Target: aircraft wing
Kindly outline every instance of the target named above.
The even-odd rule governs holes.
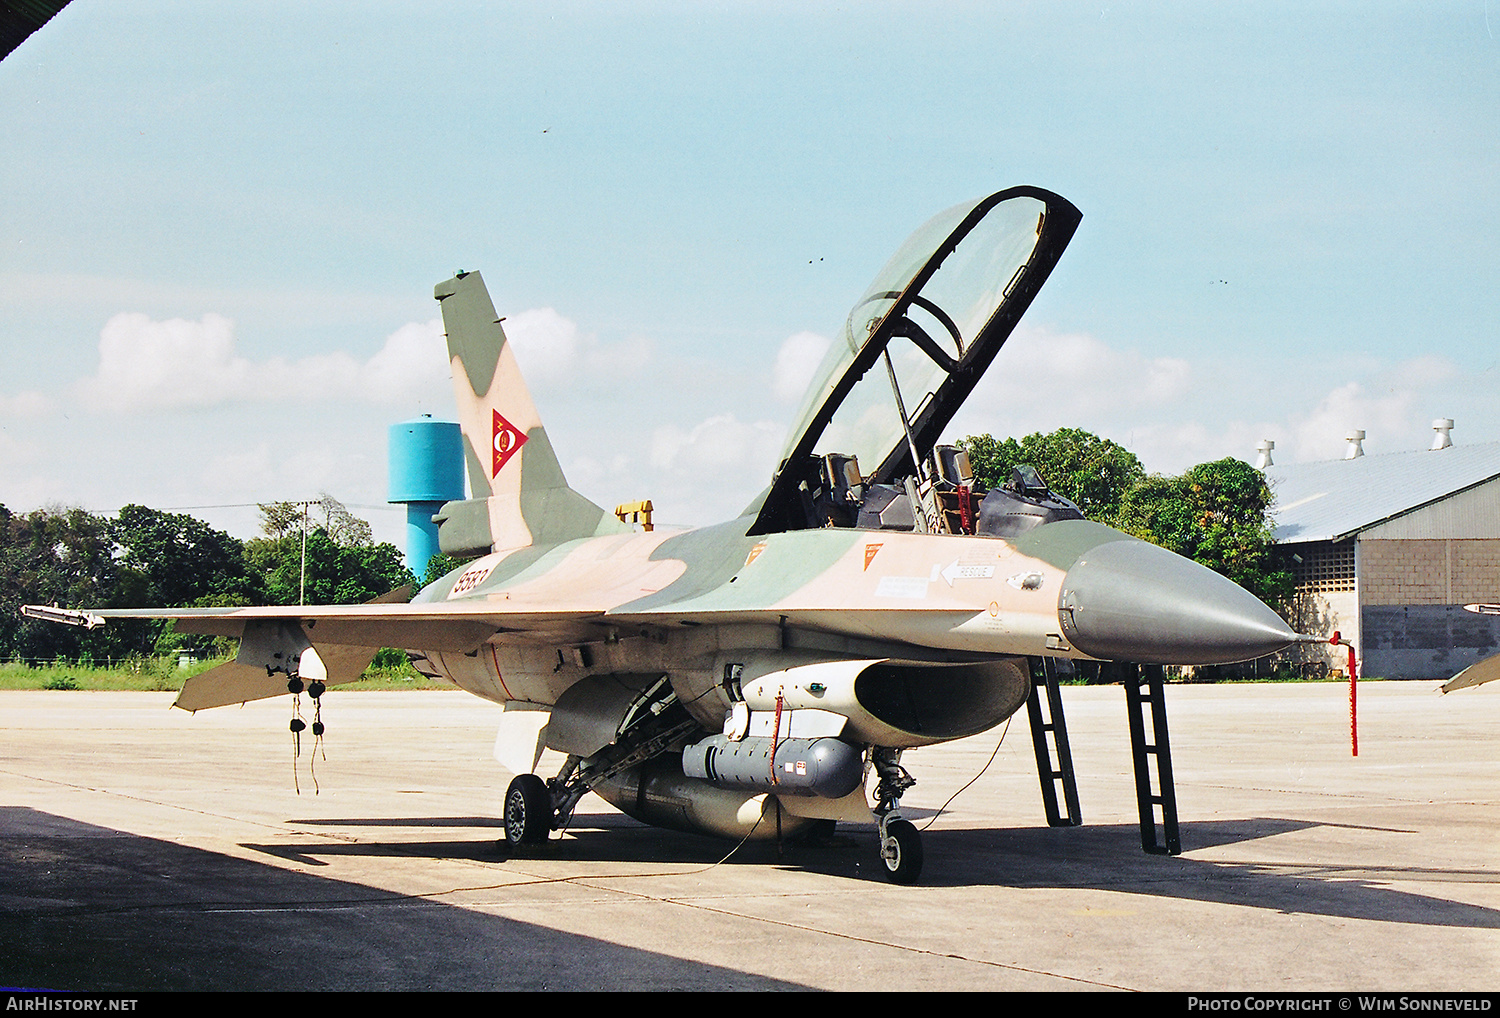
[[[363,605],[71,610],[47,606],[25,605],[21,612],[28,617],[91,628],[113,619],[172,619],[180,632],[238,638],[242,642],[236,659],[189,678],[174,705],[191,711],[275,696],[287,692],[288,673],[295,669],[304,680],[334,685],[356,681],[382,646],[436,652],[472,653],[498,631],[541,640],[571,640],[593,630],[587,621],[602,614],[598,611],[506,611],[502,601],[473,603],[413,604],[372,603]]]
[[[24,605],[21,612],[28,617],[92,628],[113,619],[173,619],[179,632],[244,639],[247,627],[259,623],[300,622],[317,643],[465,652],[473,650],[497,631],[540,632],[600,613],[593,611],[510,612],[489,603],[476,603],[267,606],[263,607],[106,609],[74,611],[47,606]]]
[[[1496,655],[1480,661],[1463,670],[1442,686],[1441,691],[1445,693],[1486,683],[1500,678],[1500,655]]]

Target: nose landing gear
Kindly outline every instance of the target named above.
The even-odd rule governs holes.
[[[912,885],[919,879],[923,863],[923,853],[920,835],[915,826],[900,816],[899,797],[917,782],[899,763],[900,749],[875,748],[871,761],[880,779],[875,791],[881,859],[888,879],[897,884]]]

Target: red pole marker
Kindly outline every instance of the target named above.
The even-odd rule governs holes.
[[[1351,642],[1341,639],[1341,632],[1335,631],[1328,642],[1333,645],[1343,645],[1348,648],[1349,668],[1349,703],[1351,734],[1351,756],[1358,757],[1357,720],[1357,698],[1356,694],[1357,680],[1357,670],[1355,650]]]

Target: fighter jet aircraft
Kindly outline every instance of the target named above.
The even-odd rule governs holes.
[[[517,774],[505,799],[506,837],[514,846],[547,840],[590,790],[644,823],[735,838],[783,838],[828,820],[876,821],[884,870],[894,882],[915,882],[923,862],[918,832],[901,814],[900,797],[915,781],[901,763],[905,751],[990,730],[1028,701],[1032,660],[1049,657],[1169,664],[1228,663],[1275,652],[1298,638],[1268,607],[1227,579],[1160,548],[1088,520],[1029,467],[987,492],[975,484],[962,451],[936,442],[997,354],[1074,234],[1082,216],[1067,200],[1037,187],[1015,187],[943,211],[914,232],[859,297],[808,390],[769,486],[734,520],[701,529],[638,531],[569,488],[479,273],[461,273],[437,286],[451,359],[472,498],[447,504],[437,516],[442,550],[474,559],[404,602],[325,607],[68,611],[31,606],[27,614],[91,625],[113,617],[174,618],[180,630],[241,638],[237,659],[188,681],[176,705],[192,710],[355,680],[380,646],[406,647],[418,669],[506,707],[498,753]],[[549,778],[532,773],[545,748],[565,754],[565,765]]]

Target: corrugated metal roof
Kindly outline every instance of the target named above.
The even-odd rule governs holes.
[[[1442,450],[1369,455],[1354,459],[1271,466],[1265,472],[1277,499],[1273,512],[1278,542],[1340,539],[1500,475],[1500,442],[1474,445],[1458,445]]]

